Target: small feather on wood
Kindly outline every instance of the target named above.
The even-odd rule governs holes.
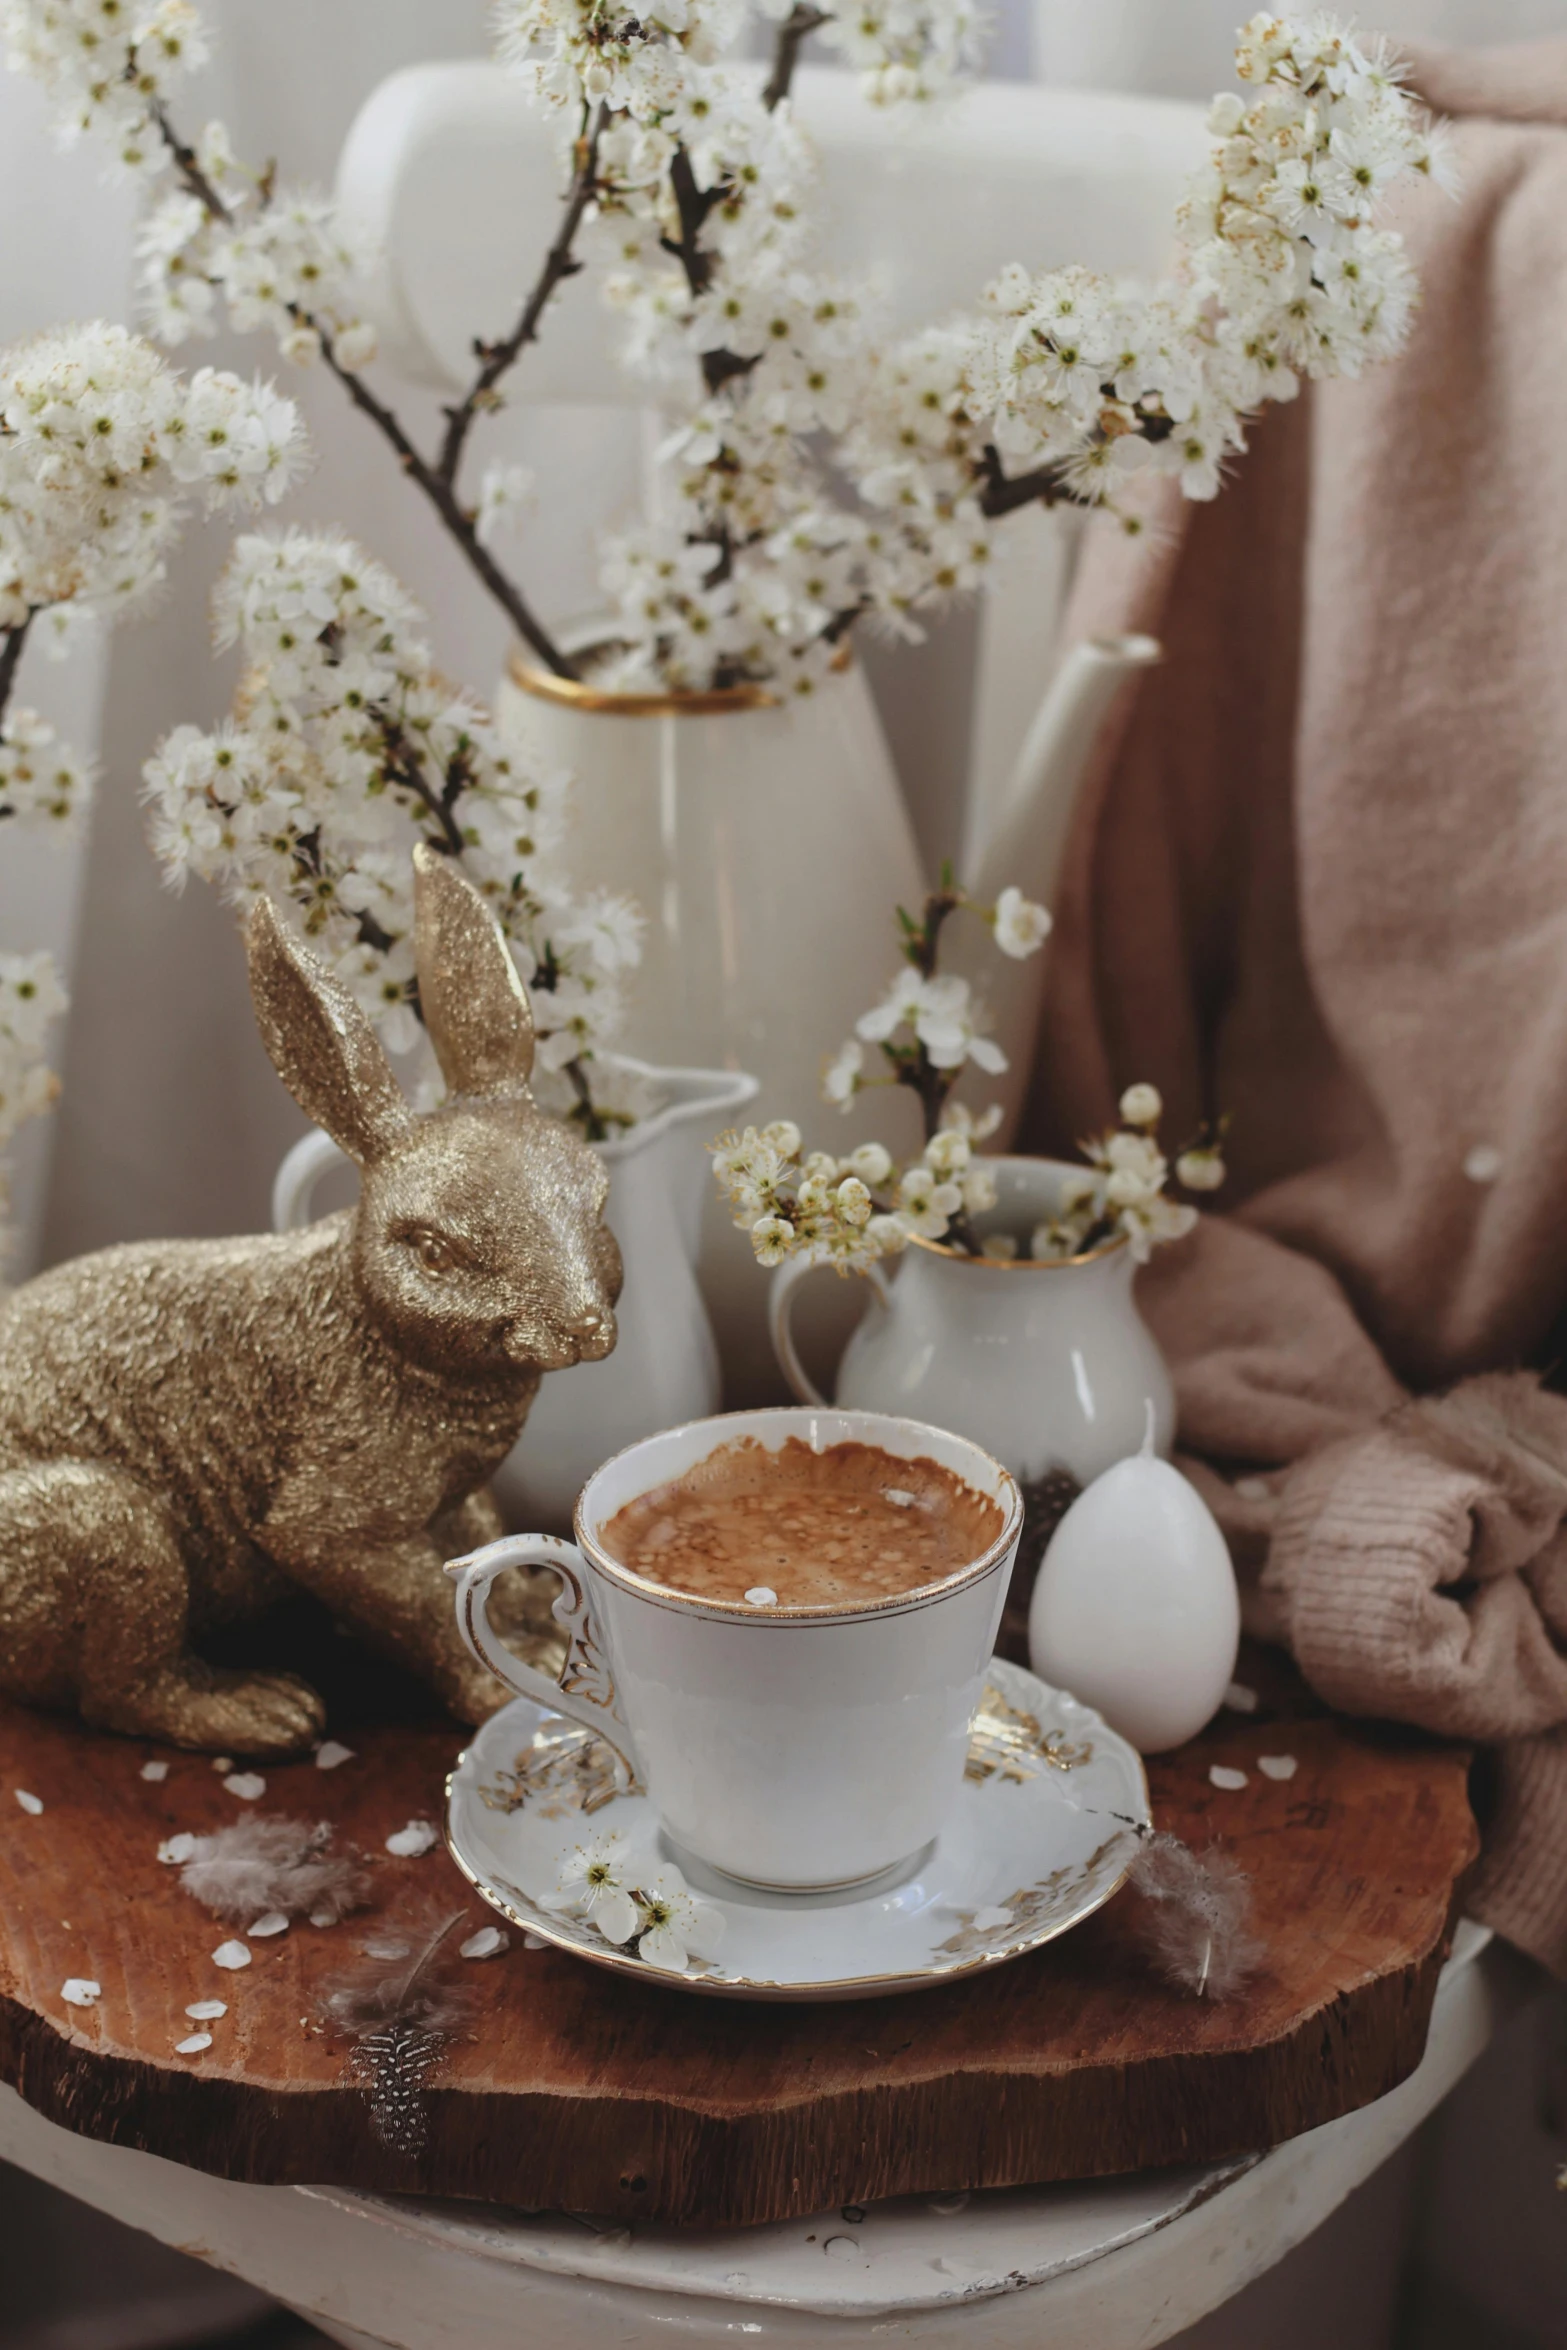
[[[1200,1997],[1219,2002],[1235,1995],[1253,1975],[1264,1956],[1263,1946],[1250,1931],[1252,1883],[1235,1859],[1214,1845],[1200,1855],[1174,1834],[1149,1835],[1130,1869],[1130,1882],[1145,1899],[1144,1934],[1157,1965],[1170,1982]]]
[[[320,2006],[328,2027],[352,2038],[347,2065],[349,2079],[365,2093],[375,2136],[391,2151],[411,2158],[423,2151],[428,2123],[426,2092],[430,2075],[474,2002],[469,1985],[442,1975],[451,1954],[450,1939],[467,1914],[459,1908],[436,1923],[404,1931],[389,1922],[365,1944],[367,1963],[344,1976],[325,1992]]]
[[[238,1924],[272,1911],[290,1917],[307,1914],[324,1923],[334,1923],[367,1902],[369,1881],[355,1857],[331,1851],[332,1827],[273,1817],[247,1817],[216,1833],[196,1838],[180,1877],[183,1889],[219,1917]]]

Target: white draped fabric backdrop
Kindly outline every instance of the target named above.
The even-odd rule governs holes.
[[[137,791],[140,762],[159,735],[182,720],[210,723],[227,703],[233,676],[207,653],[205,603],[227,541],[221,531],[194,531],[178,559],[157,613],[61,671],[30,649],[21,690],[102,755],[104,775],[90,840],[78,855],[8,841],[0,873],[0,944],[57,947],[71,963],[74,1009],[62,1055],[67,1092],[57,1114],[27,1136],[16,1203],[22,1228],[18,1267],[130,1236],[244,1229],[263,1220],[269,1171],[300,1123],[261,1061],[229,918],[199,884],[177,901],[163,892],[142,839]],[[199,102],[231,123],[241,153],[280,156],[288,176],[330,181],[344,132],[365,93],[390,70],[424,58],[483,53],[485,0],[268,0],[207,0],[221,46]],[[36,88],[0,74],[0,339],[86,315],[132,316],[133,223],[124,185],[104,184],[92,153],[56,153]],[[481,692],[498,671],[503,626],[416,499],[401,493],[385,450],[318,377],[289,372],[288,387],[304,400],[321,463],[289,511],[353,530],[401,572],[429,608],[443,660]],[[1200,97],[1228,80],[1228,43],[1245,0],[1032,0],[1000,0],[990,70],[1005,75]],[[530,411],[501,419],[491,440],[534,462],[540,486],[521,564],[541,603],[559,616],[590,601],[594,528],[632,500],[637,464],[624,417]],[[910,797],[929,832],[934,796],[965,759],[969,630],[961,614],[922,652],[891,657],[898,692],[884,697]],[[1395,31],[1477,40],[1528,36],[1567,23],[1567,0],[1387,0],[1380,19]],[[271,362],[255,340],[199,352],[246,369]],[[406,409],[429,413],[423,395],[402,394]]]

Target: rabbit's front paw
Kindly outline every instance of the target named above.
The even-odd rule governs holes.
[[[105,1726],[202,1750],[233,1752],[250,1756],[282,1756],[308,1749],[325,1727],[325,1703],[305,1682],[288,1673],[227,1671],[191,1661],[187,1669],[164,1674],[117,1705]]]

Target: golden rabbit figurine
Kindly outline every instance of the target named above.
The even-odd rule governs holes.
[[[292,1674],[216,1670],[193,1654],[188,1635],[255,1613],[293,1586],[313,1593],[378,1647],[424,1674],[459,1717],[481,1720],[505,1695],[461,1645],[441,1564],[500,1531],[483,1485],[519,1435],[542,1373],[613,1349],[620,1252],[602,1217],[608,1182],[602,1161],[570,1128],[540,1112],[527,1090],[535,1040],[527,996],[484,900],[448,861],[425,846],[416,851],[416,960],[423,1014],[450,1096],[428,1116],[409,1109],[371,1027],[349,994],[258,900],[247,933],[252,998],[271,1059],[298,1103],[362,1169],[358,1205],[289,1236],[125,1245],[67,1263],[25,1284],[0,1304],[0,1692],[127,1733],[258,1755],[296,1751],[321,1733],[325,1709],[316,1693]]]

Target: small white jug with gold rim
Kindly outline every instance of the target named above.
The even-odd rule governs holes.
[[[997,1205],[974,1220],[978,1236],[1005,1231],[1021,1241],[1018,1257],[1005,1261],[969,1256],[940,1242],[913,1240],[894,1271],[870,1269],[873,1304],[851,1338],[837,1374],[835,1404],[920,1419],[981,1444],[1025,1484],[1063,1468],[1084,1486],[1140,1447],[1152,1412],[1155,1448],[1167,1455],[1174,1437],[1174,1397],[1168,1369],[1136,1306],[1131,1248],[1121,1235],[1074,1259],[1033,1261],[1026,1253],[1032,1229],[1056,1213],[1061,1182],[1082,1169],[1036,1158],[1001,1157],[984,1162],[997,1179]],[[790,1325],[793,1296],[812,1266],[796,1258],[774,1274],[770,1303],[771,1332],[779,1364],[799,1401],[825,1403],[800,1361]]]

